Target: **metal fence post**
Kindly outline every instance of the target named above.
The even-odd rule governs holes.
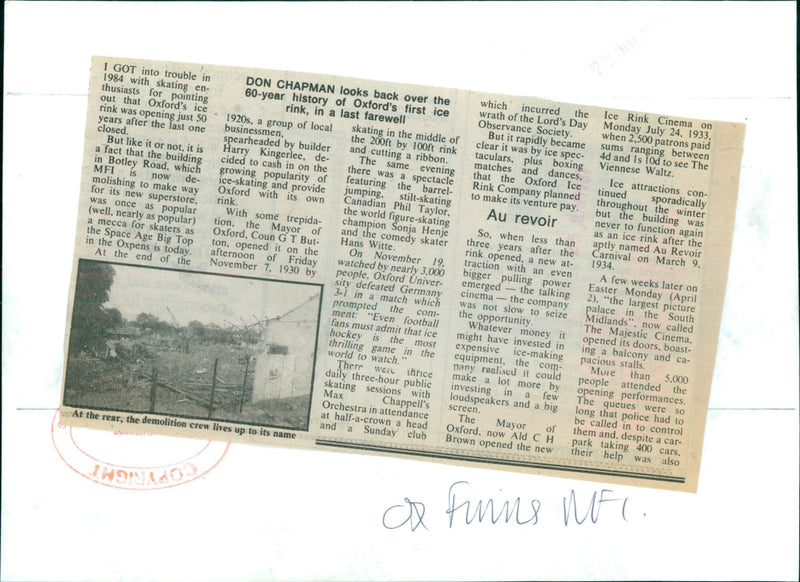
[[[209,404],[208,411],[208,416],[209,420],[212,417],[214,408],[214,400],[216,387],[217,377],[218,357],[214,362],[212,377],[212,386]]]
[[[157,370],[153,368],[151,383],[150,399],[149,412],[153,413],[155,408],[156,396],[156,392]]]
[[[245,396],[247,381],[249,369],[249,354],[245,354],[245,363],[244,378],[242,386],[242,389],[240,397],[239,408],[239,413],[242,413]]]

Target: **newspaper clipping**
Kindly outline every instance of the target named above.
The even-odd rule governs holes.
[[[552,102],[540,99],[291,72],[95,57],[92,66],[60,422],[117,431],[390,455],[695,492],[729,258],[744,125]]]

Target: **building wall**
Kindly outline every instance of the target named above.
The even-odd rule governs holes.
[[[278,319],[269,321],[260,352],[256,357],[253,386],[253,403],[274,398],[284,398],[310,394],[316,338],[319,296],[316,296],[306,303]]]

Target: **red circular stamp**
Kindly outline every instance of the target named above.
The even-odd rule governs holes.
[[[204,441],[155,435],[100,431],[63,425],[58,422],[59,412],[52,419],[51,434],[53,443],[57,453],[67,466],[83,477],[98,484],[119,489],[136,490],[149,490],[169,488],[188,483],[206,475],[218,465],[227,453],[230,443],[213,441]]]

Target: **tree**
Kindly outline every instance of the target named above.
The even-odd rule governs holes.
[[[106,263],[81,259],[78,266],[73,308],[72,321],[70,332],[70,349],[80,350],[85,349],[100,349],[104,344],[107,330],[115,315],[109,316],[108,311],[103,308],[103,304],[108,300],[115,273],[113,267]]]
[[[204,324],[196,320],[194,320],[189,323],[187,327],[187,331],[188,335],[197,338],[201,339],[205,338],[206,330]]]
[[[116,308],[112,308],[108,309],[105,309],[107,327],[110,328],[125,326],[126,322],[120,311]]]
[[[159,327],[160,321],[157,317],[151,314],[142,312],[138,315],[135,320],[142,330],[154,330]]]

